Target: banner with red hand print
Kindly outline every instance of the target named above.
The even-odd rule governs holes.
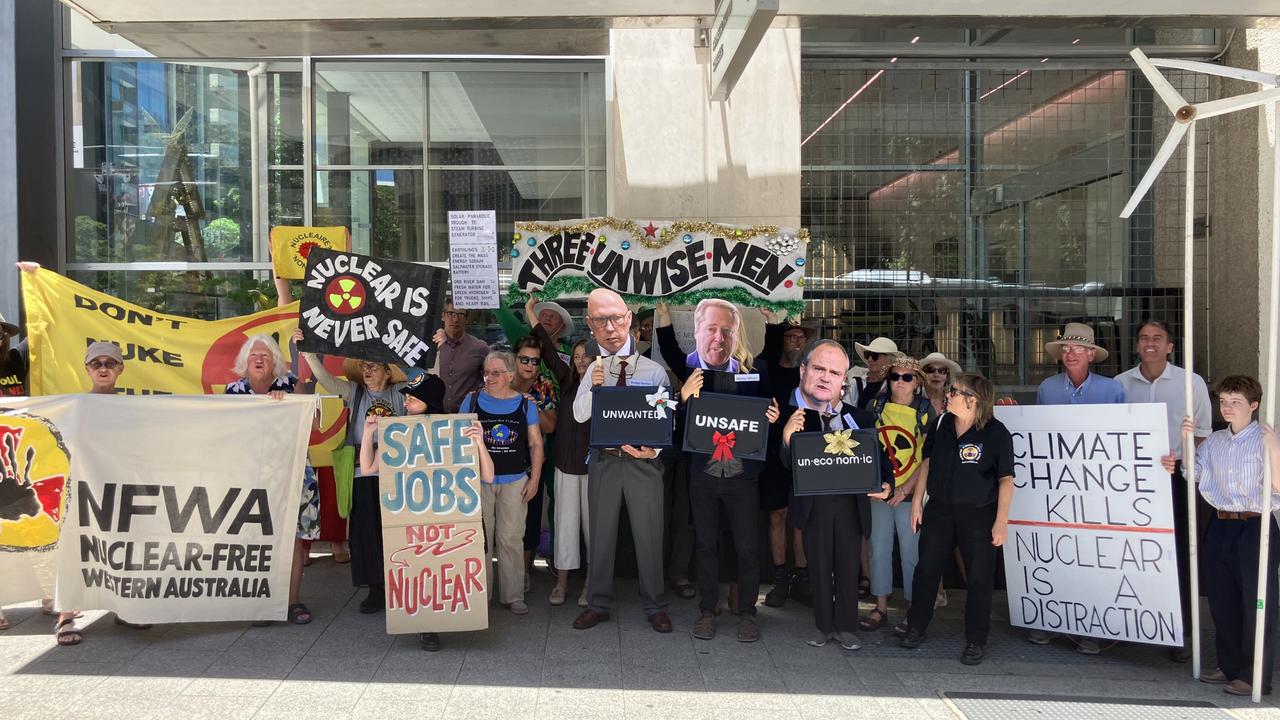
[[[431,367],[438,349],[430,338],[441,323],[448,270],[425,265],[316,248],[309,253],[300,306],[299,325],[305,338],[298,346],[299,350],[413,367]]]
[[[740,462],[744,460],[764,460],[766,456],[769,423],[766,416],[771,399],[715,393],[703,392],[688,402],[683,450],[711,455],[710,463]]]

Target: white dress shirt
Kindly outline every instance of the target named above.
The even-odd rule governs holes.
[[[1187,413],[1184,384],[1187,370],[1167,362],[1164,371],[1153,383],[1142,374],[1140,366],[1121,373],[1115,378],[1124,388],[1126,401],[1133,403],[1163,403],[1166,408],[1168,420],[1169,448],[1175,454],[1181,456],[1181,445],[1182,439],[1181,427],[1183,416],[1192,415],[1196,424],[1195,437],[1206,438],[1212,433],[1212,412],[1206,382],[1197,374],[1192,373],[1193,412]]]

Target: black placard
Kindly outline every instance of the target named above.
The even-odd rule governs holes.
[[[444,269],[412,263],[315,248],[309,253],[300,308],[299,326],[305,335],[298,350],[417,367],[431,367],[438,349],[431,340],[435,330],[439,328],[448,273]]]
[[[790,447],[792,457],[793,491],[797,496],[814,495],[879,493],[882,489],[881,450],[876,430],[871,429],[858,429],[849,431],[830,431],[797,433],[792,436]]]
[[[593,448],[616,448],[626,444],[640,447],[667,448],[673,446],[674,409],[650,406],[647,396],[661,389],[653,386],[601,386],[593,389],[592,410],[589,445]]]
[[[765,416],[772,399],[702,392],[697,397],[688,401],[683,446],[685,451],[711,455],[719,461],[738,459],[762,460],[766,459],[769,422]]]

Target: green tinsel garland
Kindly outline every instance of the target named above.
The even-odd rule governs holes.
[[[713,298],[725,300],[737,305],[754,307],[778,311],[785,311],[792,316],[799,317],[805,308],[804,300],[773,301],[760,298],[741,288],[713,288],[677,293],[662,297],[627,294],[622,294],[623,300],[632,305],[652,305],[661,300],[671,305],[694,305],[704,299]],[[588,278],[580,276],[562,276],[551,279],[541,290],[533,292],[536,298],[542,300],[553,299],[568,295],[586,295],[600,286]],[[508,304],[512,306],[522,306],[528,295],[520,290],[513,282],[509,287]]]

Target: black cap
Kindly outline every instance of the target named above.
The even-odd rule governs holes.
[[[414,374],[400,390],[403,394],[414,397],[427,405],[426,414],[444,414],[445,383],[438,376],[424,372]]]

